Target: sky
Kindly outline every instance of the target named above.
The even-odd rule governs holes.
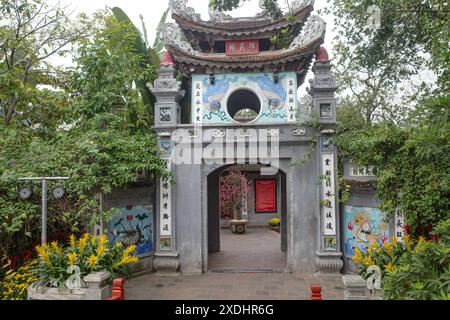
[[[168,7],[169,0],[48,0],[49,3],[56,3],[59,1],[63,4],[68,6],[68,11],[73,11],[75,15],[82,12],[91,14],[97,10],[117,6],[124,10],[136,26],[142,31],[140,16],[142,13],[148,34],[149,42],[152,45],[155,38],[156,29],[162,15]],[[261,11],[258,4],[259,0],[251,0],[243,3],[241,7],[229,13],[234,17],[241,17],[254,16]],[[333,31],[334,25],[332,16],[321,16],[327,24],[327,32],[324,46],[328,49],[329,54],[331,58],[333,57],[332,50],[332,40],[335,36]],[[208,11],[208,6],[209,0],[189,0],[187,5],[195,8],[196,12],[201,14],[203,20],[209,20]],[[316,11],[325,7],[327,4],[327,0],[315,0],[314,6]],[[300,90],[304,92],[305,88],[307,87],[308,81],[313,75],[309,72],[307,79]],[[285,0],[278,0],[282,8],[285,8]]]

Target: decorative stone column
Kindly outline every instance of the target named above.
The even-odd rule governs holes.
[[[317,155],[319,166],[319,175],[322,181],[319,188],[320,197],[319,202],[320,221],[318,233],[319,237],[319,245],[316,254],[316,265],[319,274],[330,275],[338,275],[343,266],[342,253],[340,249],[338,184],[337,153],[336,147],[331,140],[335,132],[336,118],[336,105],[335,92],[337,89],[336,78],[331,72],[331,64],[326,49],[321,46],[316,55],[316,60],[312,69],[315,75],[314,80],[310,80],[310,88],[308,91],[313,99],[313,109],[315,114],[317,114],[319,124],[321,128],[321,134],[318,141]]]
[[[180,108],[179,101],[184,95],[181,90],[181,83],[176,80],[175,63],[170,53],[166,52],[158,72],[158,79],[156,79],[154,87],[149,85],[152,92],[155,96],[157,100],[155,107],[155,130],[158,136],[158,144],[167,163],[167,171],[174,171],[171,156],[173,147],[172,134],[180,122]],[[157,193],[157,229],[156,227],[157,243],[153,262],[153,266],[156,271],[173,272],[178,272],[180,266],[179,257],[176,244],[176,226],[175,189],[170,180],[166,179],[160,178],[158,182]]]

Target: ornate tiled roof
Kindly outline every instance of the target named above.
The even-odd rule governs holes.
[[[169,4],[172,12],[172,17],[183,30],[198,33],[204,33],[212,37],[216,36],[235,39],[250,36],[254,37],[260,34],[276,34],[282,29],[291,26],[295,29],[300,29],[313,10],[314,0],[297,0],[292,3],[290,9],[291,13],[277,20],[273,20],[265,16],[261,13],[255,17],[243,18],[234,18],[221,12],[213,11],[209,11],[210,20],[206,21],[202,20],[200,15],[196,13],[194,9],[186,5],[187,0],[170,0]]]
[[[163,32],[163,36],[166,47],[172,54],[177,63],[186,65],[194,68],[204,68],[209,70],[218,69],[224,70],[265,68],[265,66],[284,65],[287,63],[294,63],[296,70],[289,71],[296,71],[307,70],[314,55],[324,41],[326,26],[325,22],[318,16],[310,16],[303,29],[293,40],[289,48],[280,50],[260,52],[258,55],[244,55],[230,56],[220,53],[205,53],[194,49],[179,26],[176,24],[166,24]]]

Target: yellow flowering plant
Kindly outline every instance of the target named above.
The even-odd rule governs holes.
[[[99,238],[86,234],[78,238],[72,235],[66,247],[64,247],[55,242],[48,245],[37,246],[36,249],[40,262],[36,269],[39,276],[37,281],[41,286],[64,287],[66,280],[73,274],[68,272],[69,266],[78,266],[80,269],[80,274],[81,278],[92,272],[101,271],[108,271],[111,275],[111,281],[115,278],[128,276],[130,273],[130,265],[137,263],[139,259],[135,256],[136,246],[125,247],[122,243],[111,244],[105,234]]]
[[[428,240],[422,236],[417,239],[413,239],[407,234],[400,243],[394,236],[390,242],[384,242],[381,246],[377,243],[368,246],[366,252],[356,249],[353,259],[363,277],[367,278],[368,275],[367,270],[371,265],[377,265],[382,270],[382,283],[383,297],[386,299],[412,299],[417,300],[440,299],[450,300],[450,219],[440,223],[435,229],[434,234],[439,240]]]
[[[281,220],[278,218],[274,218],[269,220],[269,225],[272,227],[276,227],[280,226]]]
[[[16,269],[10,269],[9,264],[3,266],[3,269],[5,269],[5,274],[4,278],[0,282],[0,300],[25,300],[27,297],[27,289],[30,285],[38,280],[38,275],[35,269],[38,264],[38,260],[30,260],[22,266]]]
[[[396,262],[403,253],[404,253],[407,248],[406,244],[399,243],[396,237],[392,237],[390,242],[386,241],[380,246],[378,242],[374,242],[366,247],[365,253],[358,249],[355,249],[355,253],[353,260],[358,268],[363,277],[367,277],[367,268],[373,265],[377,265],[382,270],[382,276],[389,272],[393,272]],[[410,241],[409,237],[404,237],[403,242],[406,243]]]

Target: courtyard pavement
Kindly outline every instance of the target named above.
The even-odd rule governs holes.
[[[310,285],[314,283],[321,284],[323,298],[327,300],[344,299],[342,278],[319,277],[309,274],[302,275],[286,273],[286,254],[280,251],[281,243],[280,234],[272,230],[263,228],[250,228],[246,235],[234,235],[227,229],[222,229],[221,236],[221,252],[209,255],[209,272],[205,274],[195,275],[175,274],[177,275],[148,274],[130,279],[125,284],[126,300],[309,300],[311,295]]]
[[[280,233],[270,229],[264,228],[249,228],[245,234],[241,235],[234,234],[227,228],[221,230],[221,252],[210,254],[208,260],[208,269],[210,272],[231,270],[238,271],[257,271],[270,270],[274,272],[285,272],[287,264],[287,255],[281,251],[281,238]]]

